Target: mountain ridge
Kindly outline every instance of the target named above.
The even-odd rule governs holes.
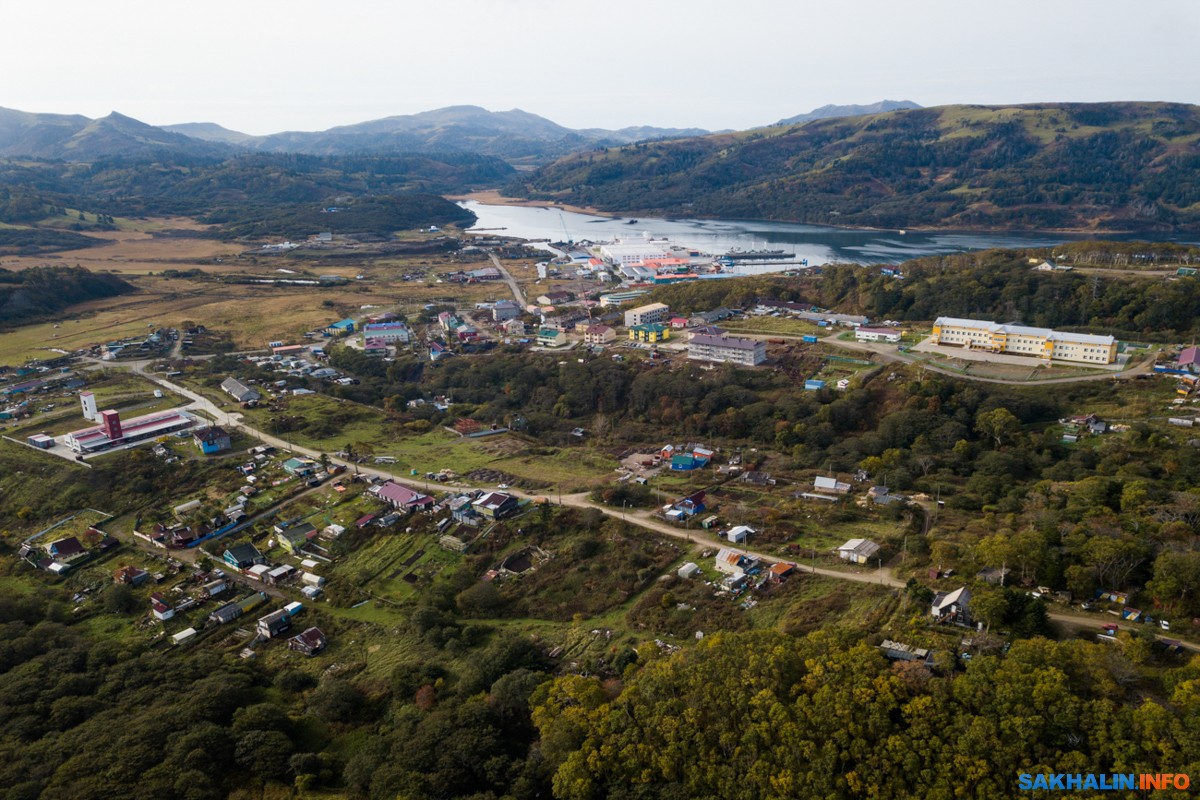
[[[616,213],[761,219],[855,227],[1163,231],[1200,229],[1200,106],[1161,102],[1116,102],[1112,103],[1046,103],[1005,106],[954,105],[830,119],[571,155],[520,178],[505,191],[516,196],[562,202]]]
[[[0,157],[28,157],[55,160],[82,161],[111,157],[143,157],[170,154],[193,158],[222,158],[242,152],[290,153],[326,156],[461,152],[497,156],[515,165],[535,166],[587,149],[709,135],[714,132],[695,127],[679,128],[638,125],[616,129],[594,128],[573,129],[519,108],[495,112],[476,105],[453,105],[416,113],[395,115],[313,131],[285,131],[255,136],[211,122],[190,122],[153,126],[115,111],[94,120],[81,115],[45,114],[0,108]],[[825,106],[791,120],[863,113],[910,102],[884,100],[871,106]]]
[[[815,120],[867,115],[902,110],[919,109],[923,106],[908,100],[895,101],[886,99],[870,104],[853,104],[843,105],[827,104],[811,111],[778,121],[775,126],[801,124]]]

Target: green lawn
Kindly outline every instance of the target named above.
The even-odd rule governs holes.
[[[551,489],[566,492],[578,491],[615,477],[616,462],[611,456],[583,447],[555,448],[549,451],[539,450],[537,455],[521,455],[499,459],[489,464],[489,468],[495,469],[545,484]]]
[[[829,329],[820,327],[816,323],[805,320],[783,317],[760,316],[743,319],[722,321],[719,326],[730,331],[766,334],[777,334],[791,336],[817,335],[823,337],[830,333]]]
[[[52,531],[46,534],[44,540],[48,542],[71,536],[78,536],[84,533],[90,526],[100,524],[112,516],[102,510],[88,509],[82,509],[74,514],[50,524],[46,528],[54,526]]]

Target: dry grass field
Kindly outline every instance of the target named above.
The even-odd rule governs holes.
[[[172,269],[198,269],[218,271],[224,268],[222,264],[205,263],[216,259],[233,260],[245,247],[238,244],[197,237],[156,238],[153,234],[168,231],[203,231],[209,228],[190,219],[173,217],[141,220],[120,219],[117,231],[87,231],[86,235],[109,242],[95,247],[33,256],[7,256],[0,259],[0,268],[15,270],[48,264],[82,266],[92,271],[136,275]]]
[[[461,285],[437,281],[444,273],[491,264],[481,253],[476,261],[467,262],[439,255],[404,258],[389,256],[376,259],[365,251],[362,260],[298,258],[287,255],[263,257],[246,256],[247,245],[186,236],[154,237],[154,231],[201,231],[206,227],[185,218],[121,221],[124,229],[91,234],[111,242],[97,247],[42,256],[0,258],[0,268],[17,270],[45,264],[79,265],[94,271],[116,272],[138,288],[136,293],[72,307],[55,320],[0,333],[0,363],[14,363],[145,333],[148,328],[177,326],[187,321],[230,333],[238,349],[259,348],[276,339],[292,340],[314,327],[345,317],[361,317],[372,310],[397,308],[411,314],[427,303],[467,303],[509,296],[504,284]],[[287,272],[340,275],[352,283],[340,286],[259,285],[161,276],[162,271],[196,269],[216,277],[223,274],[287,279]],[[427,272],[425,280],[402,280],[406,273]]]

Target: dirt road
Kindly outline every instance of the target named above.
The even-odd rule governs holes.
[[[500,272],[513,294],[515,301],[523,308],[528,305],[525,294],[517,282],[502,264],[498,257],[492,252],[488,250],[488,255],[494,265]]]
[[[729,544],[702,530],[682,529],[653,518],[651,512],[616,509],[591,502],[584,493],[561,495],[560,502],[565,506],[594,509],[604,514],[676,539],[685,540],[696,549],[725,547]],[[319,458],[322,453],[292,444],[243,424],[241,414],[227,413],[205,398],[193,391],[159,376],[144,372],[147,362],[136,362],[128,365],[152,381],[193,400],[193,405],[211,414],[218,424],[241,428],[265,443],[313,458]],[[829,569],[796,562],[797,569],[829,578],[863,584],[875,584],[901,590],[906,584],[887,569],[867,570],[856,572]],[[1106,617],[1049,610],[1047,617],[1067,630],[1099,630],[1101,625],[1113,621]],[[378,467],[368,467],[331,456],[329,462],[340,464],[364,474],[395,481],[416,490],[421,486]],[[782,561],[779,557],[738,547],[738,551],[770,563]],[[1119,629],[1135,632],[1142,629],[1137,624],[1119,623]],[[508,488],[507,493],[527,499],[535,495]],[[1182,647],[1200,653],[1200,645],[1181,641]],[[460,486],[454,488],[469,491],[475,489],[489,490],[493,487]],[[1158,636],[1161,641],[1170,637]]]

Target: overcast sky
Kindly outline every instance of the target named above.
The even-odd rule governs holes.
[[[992,2],[925,0],[736,0],[341,0],[207,0],[198,4],[132,0],[0,1],[4,32],[0,55],[0,107],[101,117],[114,109],[154,125],[205,120],[253,134],[324,128],[451,105],[474,104],[493,110],[520,108],[571,127],[663,126],[741,129],[765,124],[824,105],[908,99],[924,105],[1050,101],[1161,100],[1200,103],[1200,0],[1000,0]]]

